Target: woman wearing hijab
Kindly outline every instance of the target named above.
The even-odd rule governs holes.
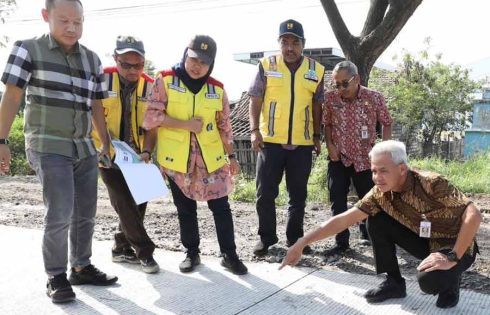
[[[151,152],[157,142],[157,160],[169,181],[179,220],[181,241],[186,249],[186,259],[178,266],[181,272],[191,272],[200,263],[199,248],[200,242],[197,215],[197,201],[207,201],[214,218],[218,241],[222,257],[221,264],[235,274],[242,275],[247,273],[247,268],[238,257],[234,238],[233,220],[227,195],[233,190],[232,176],[241,172],[233,150],[233,139],[228,98],[223,88],[223,84],[210,76],[213,69],[217,48],[214,39],[205,35],[196,35],[185,50],[182,61],[167,71],[162,71],[157,77],[149,97],[148,106],[143,125],[146,130],[145,143],[145,150]]]

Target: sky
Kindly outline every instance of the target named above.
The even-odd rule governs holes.
[[[167,69],[179,61],[190,39],[196,34],[208,34],[217,41],[218,51],[212,76],[223,82],[231,100],[238,99],[243,91],[247,90],[256,71],[256,66],[234,61],[233,54],[247,52],[278,50],[277,40],[279,25],[284,20],[291,18],[303,23],[306,40],[306,48],[340,47],[335,37],[319,0],[100,0],[82,0],[85,12],[84,32],[80,42],[97,53],[106,67],[114,65],[112,55],[117,35],[131,35],[141,38],[145,44],[146,58],[152,61],[158,70]],[[490,43],[485,32],[488,28],[488,14],[490,10],[490,0],[424,0],[396,38],[377,61],[394,66],[398,63],[393,58],[404,50],[414,54],[425,48],[424,38],[431,37],[430,53],[441,53],[444,63],[453,63],[474,68],[473,77],[477,79],[490,75],[490,71],[477,67],[490,59]],[[48,25],[42,20],[41,10],[44,5],[44,0],[17,0],[18,7],[7,19],[5,24],[0,24],[0,34],[10,38],[6,48],[0,48],[0,64],[5,64],[14,40],[30,38],[48,32]],[[335,0],[351,34],[358,35],[362,29],[370,4],[370,0]]]

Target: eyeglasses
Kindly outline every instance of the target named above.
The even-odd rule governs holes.
[[[133,64],[124,62],[120,61],[122,60],[117,59],[117,61],[121,66],[122,68],[126,70],[130,70],[132,68],[136,70],[140,70],[144,68],[144,62],[142,63]]]
[[[336,82],[332,82],[332,86],[336,88],[337,89],[344,88],[344,89],[348,88],[348,87],[350,83],[355,77],[356,76],[352,76],[348,81],[345,81],[340,83]]]

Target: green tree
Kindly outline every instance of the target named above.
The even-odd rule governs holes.
[[[423,143],[423,155],[431,155],[433,145],[440,142],[442,133],[448,131],[463,131],[467,126],[468,114],[471,110],[471,98],[473,93],[481,87],[482,82],[478,82],[469,78],[469,71],[456,64],[444,64],[441,60],[441,55],[430,56],[427,49],[419,53],[418,57],[404,51],[402,60],[397,67],[397,71],[390,75],[392,80],[380,80],[381,71],[372,71],[372,82],[376,89],[381,90],[387,98],[390,109],[396,122],[402,125],[405,129],[406,139],[401,139],[408,145],[414,141],[414,135],[418,136]]]
[[[155,77],[156,72],[156,68],[152,60],[146,59],[144,69],[145,73],[152,77]]]

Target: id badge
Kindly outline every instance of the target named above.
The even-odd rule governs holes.
[[[430,238],[431,234],[431,222],[426,220],[420,222],[419,236],[423,238]]]
[[[364,139],[368,139],[368,130],[367,126],[362,126],[361,129],[361,138]]]

